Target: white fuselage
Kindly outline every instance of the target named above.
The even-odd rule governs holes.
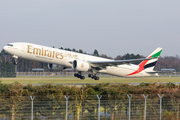
[[[24,43],[20,42],[18,43],[12,43],[13,46],[6,46],[5,45],[4,50],[13,55],[17,56],[21,58],[38,61],[55,64],[58,64],[67,67],[72,67],[72,61],[76,60],[87,61],[114,61],[112,60],[99,57],[92,56],[90,55],[82,54],[74,52],[63,50],[55,48],[48,47],[40,45],[28,43]],[[104,73],[105,73],[118,76],[126,76],[131,73],[137,70],[139,67],[138,65],[128,64],[123,64],[125,65],[109,66],[102,70],[101,70],[97,72]],[[137,77],[146,76],[150,76],[152,75],[145,72],[146,71],[142,71],[134,75],[128,76],[129,77]]]

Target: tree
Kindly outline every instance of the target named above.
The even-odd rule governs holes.
[[[15,69],[15,65],[12,63],[9,64],[9,61],[8,64],[7,62],[8,66],[7,72],[9,73],[7,77],[16,77]]]
[[[75,52],[76,52],[76,49],[73,48],[72,51]]]
[[[6,63],[3,61],[2,60],[1,67],[1,76],[3,77],[7,77],[7,70]]]
[[[14,64],[12,63],[7,62],[9,61],[6,62],[2,61],[1,72],[1,76],[4,77],[16,77],[15,68]]]
[[[93,55],[95,56],[99,56],[99,54],[97,50],[95,48]]]
[[[102,54],[101,53],[100,57],[109,59],[113,59],[113,58],[106,56],[108,55]]]
[[[65,48],[65,50],[69,51],[73,51],[69,48]]]
[[[121,60],[134,59],[138,59],[143,58],[145,57],[138,54],[136,55],[132,54],[134,53],[130,54],[128,53],[124,55],[123,56],[119,55],[114,59],[117,60]]]
[[[83,53],[83,50],[81,49],[79,49],[79,53]]]
[[[0,54],[0,56],[5,55],[9,55],[7,52],[6,53],[4,49],[3,49]]]

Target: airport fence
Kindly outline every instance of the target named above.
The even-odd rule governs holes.
[[[75,75],[73,74],[78,72],[71,71],[67,72],[68,71],[62,71],[60,72],[16,72],[16,76],[19,77],[34,77],[32,76],[39,77],[48,77],[52,76],[63,77],[70,77]],[[180,76],[180,73],[176,72],[178,73],[169,73],[159,74],[159,76],[170,76],[168,77],[175,76]],[[108,76],[115,77],[113,76],[108,74],[102,73],[97,73],[97,76]],[[92,74],[92,72],[82,72],[82,76],[83,75],[87,77],[89,75],[87,74]]]
[[[100,95],[94,96],[52,96],[54,95],[46,96],[29,96],[23,97],[13,96],[9,97],[5,96],[1,96],[0,101],[1,99],[0,106],[0,120],[58,120],[179,120],[180,118],[179,112],[180,102],[180,98],[162,98],[164,97],[163,93],[162,95],[129,95],[125,98],[117,99],[115,95],[113,100],[108,100],[107,96]]]
[[[55,76],[60,77],[70,77],[74,76],[75,72],[76,73],[78,72],[70,71],[68,72],[64,71],[60,71],[62,72],[17,72],[16,75],[18,77],[33,77],[31,76],[39,77],[53,77],[51,76],[57,77]],[[92,74],[92,72],[82,72],[83,77],[84,76],[88,76],[88,74]],[[97,76],[112,76],[110,75],[101,73],[97,73]]]
[[[62,72],[21,72],[11,73],[13,72],[6,73],[5,76],[4,75],[4,74],[0,73],[0,77],[12,77],[14,76],[19,77],[73,77],[75,73],[78,73],[73,71],[67,71],[69,72],[65,71],[60,71]],[[180,75],[179,71],[178,73],[169,73],[159,74],[160,78],[162,76],[168,77],[166,76],[171,77],[176,76],[180,76]],[[115,77],[115,76],[103,73],[98,73],[95,75],[100,76],[111,77]],[[89,75],[87,74],[92,74],[92,72],[82,72],[82,75],[87,77]]]

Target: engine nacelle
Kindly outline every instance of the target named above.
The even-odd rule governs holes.
[[[86,72],[87,71],[90,69],[91,69],[91,67],[88,62],[84,61],[76,60],[73,61],[73,66],[72,66],[74,70]]]
[[[49,63],[48,66],[49,69],[57,71],[61,71],[61,70],[65,69],[65,67],[61,65],[53,64]]]

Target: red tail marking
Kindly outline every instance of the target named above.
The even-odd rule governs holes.
[[[128,76],[133,75],[138,73],[144,70],[144,68],[145,64],[149,61],[148,60],[144,60],[139,66],[139,67],[135,72],[125,75]],[[149,58],[153,57],[152,56],[152,55],[148,57]]]

